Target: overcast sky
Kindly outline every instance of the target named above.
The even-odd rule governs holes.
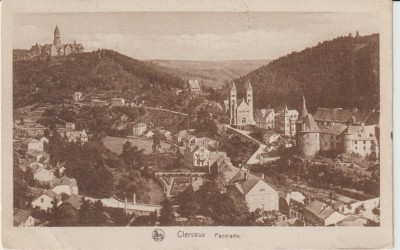
[[[379,32],[376,18],[373,14],[347,13],[282,13],[252,12],[248,13],[218,12],[132,12],[128,13],[68,13],[36,14],[15,14],[14,19],[14,48],[28,49],[35,43],[43,44],[52,43],[54,30],[56,23],[60,30],[62,43],[71,43],[75,40],[83,45],[86,51],[102,48],[112,49],[137,59],[167,59],[190,60],[233,60],[256,59],[275,59],[293,51],[299,51],[309,46],[315,45],[321,41],[334,38],[341,35],[355,34],[358,29],[360,36]]]

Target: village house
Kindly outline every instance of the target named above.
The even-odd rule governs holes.
[[[78,195],[78,186],[76,180],[73,178],[68,178],[67,176],[63,176],[56,182],[55,182],[53,187],[52,190],[54,193],[59,194],[64,193],[70,195],[74,194]]]
[[[27,152],[28,151],[32,151],[43,152],[44,148],[44,145],[42,141],[33,138],[29,138],[22,141],[21,144],[20,150]]]
[[[170,131],[163,129],[159,129],[157,130],[159,134],[160,134],[162,139],[169,141],[172,140],[172,133]]]
[[[342,213],[346,215],[357,215],[358,217],[371,220],[375,222],[379,222],[380,221],[380,217],[378,214],[374,213],[374,209],[379,209],[380,207],[380,197],[376,198],[370,199],[367,200],[354,202],[350,204],[347,205],[345,204],[337,208]]]
[[[16,227],[34,227],[35,225],[35,219],[31,216],[32,212],[30,210],[16,209],[14,210],[13,221],[13,225]]]
[[[39,167],[34,171],[34,175],[33,178],[43,184],[52,182],[56,178],[54,174],[53,170],[44,168],[45,167]]]
[[[269,184],[267,182],[264,178],[264,176],[258,177],[252,174],[245,170],[240,170],[233,178],[230,183],[228,190],[228,192],[234,192],[244,199],[249,207],[249,211],[252,212],[258,209],[266,211],[279,211],[279,195],[276,189]]]
[[[150,139],[151,137],[152,139],[155,133],[151,130],[150,130],[146,132],[145,133],[144,135],[145,137]]]
[[[51,190],[47,190],[45,191],[31,202],[31,204],[33,208],[37,207],[41,209],[46,211],[50,208],[53,207],[53,202],[54,200],[59,198],[58,194],[54,192]]]
[[[202,94],[202,91],[200,87],[199,82],[198,80],[187,80],[187,87],[189,91],[190,96],[197,96]]]
[[[147,127],[147,124],[143,123],[138,123],[133,126],[133,135],[135,136],[139,136],[144,135],[142,134],[146,131]]]
[[[107,106],[107,102],[102,100],[96,99],[92,99],[91,102],[91,106],[94,107],[100,107]]]
[[[76,194],[73,194],[66,198],[67,199],[61,200],[59,201],[58,206],[64,206],[68,204],[69,205],[76,210],[79,210],[82,204],[82,200],[81,196],[80,196]]]
[[[32,150],[28,150],[26,153],[26,157],[31,160],[38,162],[47,163],[50,159],[50,155],[42,151]]]
[[[346,216],[336,211],[331,207],[324,203],[318,200],[314,200],[314,201],[307,205],[304,209],[304,217],[306,224],[306,225],[319,226],[327,226],[336,225],[339,221],[343,220]]]
[[[81,130],[83,131],[74,131],[68,132],[68,130],[65,134],[66,137],[69,142],[77,142],[78,140],[82,143],[84,143],[88,142],[88,136],[85,130]]]
[[[282,138],[281,136],[272,130],[268,131],[263,135],[263,140],[265,144],[271,144],[275,143],[281,138]]]
[[[258,127],[268,129],[274,129],[275,125],[275,114],[274,109],[256,109],[254,113],[254,119]]]
[[[73,100],[74,102],[78,102],[82,100],[82,96],[83,96],[81,92],[75,92],[73,95]]]
[[[125,106],[125,99],[123,98],[112,98],[111,101],[111,106],[114,107],[118,107]]]
[[[276,131],[280,134],[291,137],[295,136],[296,132],[296,122],[299,117],[298,118],[299,114],[296,110],[289,110],[286,106],[283,112],[279,112],[275,117],[275,131]]]
[[[190,135],[194,132],[194,129],[188,129],[186,130],[182,130],[177,133],[173,136],[174,141],[178,144],[181,144],[182,143],[184,138],[188,137]]]
[[[289,192],[286,197],[286,201],[288,205],[289,209],[289,218],[297,218],[302,221],[304,221],[305,220],[304,215],[304,208],[306,203],[306,198],[302,193],[295,191],[293,192]]]
[[[70,132],[75,131],[76,128],[75,123],[67,122],[65,125],[66,132]]]
[[[204,146],[193,145],[189,145],[185,148],[184,153],[184,163],[187,168],[192,169],[196,167],[205,168],[208,170],[209,165],[209,161],[210,151]]]

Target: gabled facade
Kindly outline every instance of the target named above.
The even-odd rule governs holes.
[[[296,121],[297,121],[299,117],[299,113],[295,110],[290,110],[289,111],[287,107],[285,107],[284,111],[275,116],[275,131],[276,131],[281,134],[287,136],[291,136],[291,137],[296,135]]]
[[[260,209],[266,211],[279,211],[279,195],[275,188],[268,184],[266,180],[262,177],[258,177],[244,170],[239,170],[233,178],[230,183],[229,192],[234,192],[242,197],[246,202],[251,212]]]
[[[275,125],[275,115],[274,109],[258,109],[260,110],[255,110],[254,115],[254,119],[258,127],[268,129],[274,129]]]

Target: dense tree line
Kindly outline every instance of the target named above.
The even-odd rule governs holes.
[[[380,176],[379,165],[372,170],[372,175],[370,176],[358,174],[356,171],[346,171],[333,163],[329,163],[311,162],[307,161],[303,162],[283,157],[279,160],[267,164],[252,167],[252,171],[257,172],[262,172],[272,181],[277,185],[281,185],[286,186],[288,179],[305,182],[311,187],[329,189],[334,186],[342,188],[349,188],[364,192],[366,195],[379,196],[380,194]],[[343,194],[347,196],[351,194]]]
[[[66,162],[65,166],[67,176],[74,178],[77,180],[79,191],[87,195],[100,198],[109,197],[112,195],[113,189],[113,177],[105,164],[105,160],[101,153],[102,147],[101,142],[97,141],[92,141],[82,144],[79,140],[76,142],[68,142],[56,132],[54,132],[53,136],[50,140],[49,148],[51,161],[54,165],[58,162]]]
[[[110,50],[101,50],[101,51],[82,53],[70,55],[62,59],[48,58],[43,60],[37,59],[16,61],[13,65],[13,97],[15,107],[21,107],[31,104],[43,102],[54,103],[61,103],[66,99],[71,99],[74,91],[115,90],[123,96],[130,90],[138,94],[146,93],[154,97],[153,103],[165,106],[178,104],[173,100],[176,99],[175,92],[171,91],[171,88],[182,88],[185,82],[180,78],[170,75],[159,70],[154,66],[148,63],[139,61]],[[153,95],[154,91],[158,95]]]
[[[276,211],[265,211],[257,210],[253,212],[250,212],[244,199],[238,194],[234,192],[222,193],[215,182],[205,182],[196,192],[190,187],[182,193],[176,198],[179,205],[178,210],[179,214],[183,217],[191,218],[196,215],[201,215],[209,217],[213,220],[214,225],[237,226],[274,226],[278,219]],[[174,223],[174,219],[169,219],[166,225],[170,225]],[[167,215],[171,214],[169,208],[166,213]]]
[[[278,107],[286,104],[291,108],[300,108],[302,95],[306,96],[309,111],[314,112],[319,107],[335,107],[367,109],[373,109],[379,106],[379,35],[359,36],[354,37],[350,35],[323,42],[313,47],[281,57],[241,78],[237,79],[239,95],[244,93],[244,85],[246,81],[250,80],[255,91],[254,102],[255,107],[261,108],[269,106]]]
[[[132,216],[125,213],[122,208],[105,208],[100,200],[93,202],[82,197],[80,201],[81,205],[79,209],[74,208],[71,204],[67,203],[58,204],[60,201],[56,199],[52,201],[52,207],[45,211],[38,209],[33,209],[33,216],[45,222],[47,226],[54,227],[77,226],[127,226]]]

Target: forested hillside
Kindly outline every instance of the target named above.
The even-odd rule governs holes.
[[[130,94],[136,96],[146,95],[146,99],[152,101],[154,105],[168,103],[172,105],[176,98],[173,94],[172,88],[182,88],[184,84],[182,79],[170,75],[157,69],[149,63],[139,61],[110,50],[102,50],[100,51],[77,54],[73,54],[66,57],[41,59],[26,60],[14,62],[13,81],[13,85],[14,107],[19,107],[40,102],[60,103],[66,98],[72,98],[73,91],[92,92],[98,90],[119,93],[121,97]]]
[[[255,107],[260,108],[268,106],[275,107],[287,104],[289,108],[298,108],[301,104],[301,98],[304,92],[307,102],[307,106],[312,113],[319,107],[337,107],[348,108],[371,109],[379,107],[379,35],[357,36],[340,37],[320,43],[314,47],[308,48],[300,52],[295,52],[277,59],[266,65],[236,80],[240,93],[244,93],[244,83],[249,80],[253,83]]]

